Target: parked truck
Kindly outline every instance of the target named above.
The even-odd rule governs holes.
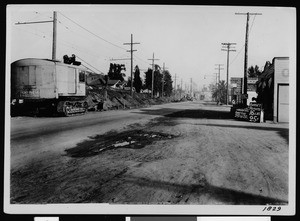
[[[82,67],[71,64],[67,64],[57,61],[45,59],[29,58],[15,61],[11,65],[11,95],[12,109],[26,110],[30,109],[38,113],[44,111],[62,114],[62,115],[67,116],[82,114],[86,113],[88,108],[85,100],[86,92],[86,69]]]

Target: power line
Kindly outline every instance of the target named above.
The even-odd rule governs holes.
[[[147,64],[150,64],[148,62],[141,58],[135,55],[133,56],[135,57],[141,61]]]
[[[250,28],[249,33],[249,35],[252,29],[252,25],[253,27],[254,21],[255,19],[257,14],[255,14]]]
[[[233,63],[234,63],[234,62],[240,54],[241,52],[244,48],[245,44],[242,46],[242,47],[231,62],[230,65]],[[254,19],[253,19],[249,32],[249,35],[252,29],[252,25],[253,26],[256,15],[254,15]]]
[[[103,71],[99,70],[93,66],[88,63],[84,60],[78,56],[76,54],[76,57],[80,59],[80,60],[84,62],[95,69],[96,70],[100,72],[100,74],[105,73]]]
[[[57,13],[55,10],[53,13],[53,19],[51,20],[36,21],[30,22],[18,22],[14,24],[19,25],[25,25],[29,24],[46,23],[53,23],[53,33],[52,50],[52,60],[56,60],[56,50],[57,34]]]
[[[62,16],[66,18],[75,24],[83,29],[89,33],[102,40],[120,49],[125,50],[126,50],[126,49],[115,44],[103,38],[87,29],[71,19],[64,15],[60,12],[59,12]]]
[[[238,56],[244,48],[245,44],[243,46],[239,51],[231,62],[230,65],[236,60]]]

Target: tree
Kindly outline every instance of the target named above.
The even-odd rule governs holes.
[[[119,80],[123,82],[124,81],[125,73],[122,73],[123,70],[126,71],[125,65],[124,64],[120,64],[110,63],[110,66],[108,74],[109,79],[114,80]]]
[[[226,103],[226,95],[227,85],[223,79],[222,81],[221,81],[216,85],[218,86],[212,86],[212,98],[214,98],[217,102]]]
[[[136,65],[135,68],[134,73],[133,86],[138,94],[139,92],[140,94],[140,92],[142,88],[142,81],[140,75],[140,71],[138,65]]]
[[[153,91],[154,89],[154,94],[161,93],[162,87],[162,79],[163,75],[161,74],[160,69],[156,67],[154,73],[154,86]]]
[[[151,90],[152,84],[152,69],[148,68],[148,69],[145,73],[144,85],[143,88],[146,89]]]
[[[162,74],[160,72],[160,67],[157,65],[155,65],[154,74],[153,90],[153,94],[156,94],[161,92],[162,82]],[[145,73],[144,89],[152,90],[152,69],[148,68],[148,69]]]
[[[172,86],[173,84],[172,78],[170,73],[168,73],[170,72],[166,70],[164,73],[164,92],[166,96],[171,96],[173,88]]]
[[[126,87],[131,87],[131,77],[129,76],[127,80]]]
[[[260,71],[258,66],[256,64],[255,67],[251,66],[249,67],[247,73],[249,78],[250,77],[256,77],[260,76],[262,72]]]

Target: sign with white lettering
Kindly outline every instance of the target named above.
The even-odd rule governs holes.
[[[249,109],[247,108],[243,109],[236,109],[235,112],[235,116],[233,117],[240,119],[248,120],[249,116]]]
[[[249,105],[249,121],[252,122],[260,122],[262,107],[262,105],[258,103],[254,103],[252,101]]]

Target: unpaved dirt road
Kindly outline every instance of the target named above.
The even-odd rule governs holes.
[[[12,204],[67,203],[104,203],[139,204],[189,204],[204,205],[219,204],[232,205],[240,204],[249,205],[280,204],[284,205],[288,203],[288,124],[252,123],[231,119],[229,114],[230,108],[194,101],[195,102],[174,103],[154,106],[147,108],[131,110],[88,113],[87,115],[67,118],[42,118],[20,117],[11,119],[11,185],[10,198]]]

